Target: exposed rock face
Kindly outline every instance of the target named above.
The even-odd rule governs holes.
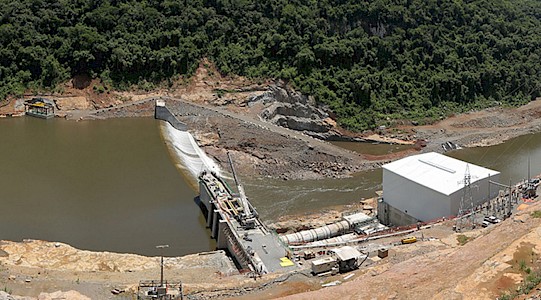
[[[331,131],[336,123],[330,118],[328,113],[316,106],[314,99],[303,95],[282,84],[278,84],[270,87],[268,91],[260,95],[248,98],[248,104],[260,102],[267,106],[260,114],[263,119],[277,125],[298,131],[302,131],[307,134],[318,138],[325,139],[331,135],[335,135]]]
[[[15,298],[11,296],[11,295],[4,291],[0,291],[0,300],[15,300]]]
[[[42,293],[38,296],[38,300],[49,300],[60,299],[81,300],[88,300],[92,299],[88,297],[83,295],[76,291],[71,290],[66,292],[58,291],[51,293]]]

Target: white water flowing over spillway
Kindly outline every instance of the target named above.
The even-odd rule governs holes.
[[[212,158],[208,157],[204,151],[199,147],[191,134],[187,131],[179,131],[167,122],[162,122],[162,131],[164,138],[173,151],[172,151],[177,161],[177,166],[181,169],[187,171],[187,173],[195,179],[204,170],[212,171],[219,175],[220,175],[220,169],[216,162]]]

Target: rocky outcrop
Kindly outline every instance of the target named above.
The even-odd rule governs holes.
[[[270,87],[269,90],[259,95],[250,97],[246,100],[249,106],[257,103],[261,103],[266,106],[260,113],[261,118],[274,124],[294,130],[303,132],[309,135],[322,139],[326,139],[337,134],[332,131],[336,124],[325,111],[317,106],[314,99],[301,94],[295,91],[285,84],[280,83]]]
[[[72,290],[65,292],[61,291],[57,291],[52,293],[44,293],[46,292],[40,293],[40,294],[37,299],[40,300],[51,300],[60,299],[81,300],[88,300],[92,299],[76,291]]]
[[[15,298],[8,293],[4,291],[0,291],[0,300],[15,300]]]

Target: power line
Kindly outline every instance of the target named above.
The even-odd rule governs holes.
[[[465,174],[462,183],[464,183],[463,196],[460,203],[459,210],[456,221],[456,230],[460,231],[464,225],[466,215],[469,210],[470,214],[469,216],[473,228],[475,225],[475,211],[471,188],[471,176],[469,168],[469,164],[467,164]]]

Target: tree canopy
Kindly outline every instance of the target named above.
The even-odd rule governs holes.
[[[452,112],[498,104],[519,104],[541,95],[541,2],[536,0],[310,0],[63,0],[14,0],[0,2],[0,99],[28,88],[51,88],[75,75],[84,74],[109,80],[116,86],[126,86],[143,81],[158,82],[179,74],[192,74],[202,57],[212,59],[222,73],[287,80],[301,92],[314,96],[317,101],[335,112],[343,126],[357,131],[383,124],[388,117],[421,120],[435,119]]]

